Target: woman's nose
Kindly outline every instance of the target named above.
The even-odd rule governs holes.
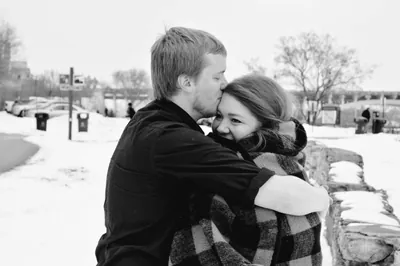
[[[218,133],[223,134],[228,134],[229,132],[229,127],[225,124],[227,123],[221,122],[217,127],[217,129],[216,127]]]

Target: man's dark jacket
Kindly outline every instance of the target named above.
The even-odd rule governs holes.
[[[371,121],[370,120],[371,115],[369,109],[367,109],[363,111],[361,115],[363,117],[367,119],[367,122]]]
[[[132,118],[135,114],[136,113],[133,107],[129,106],[127,110],[127,116],[130,118]]]
[[[127,125],[118,143],[110,162],[107,176],[105,201],[104,205],[106,232],[100,239],[96,251],[98,266],[167,266],[172,239],[174,232],[189,220],[188,199],[194,192],[205,191],[218,194],[228,201],[246,205],[253,205],[259,188],[275,173],[266,169],[260,169],[253,164],[238,158],[236,154],[205,136],[198,124],[182,109],[172,102],[165,100],[156,100],[137,112]]]

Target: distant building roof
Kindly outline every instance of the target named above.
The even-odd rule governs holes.
[[[28,65],[26,61],[11,61],[10,63],[10,67],[16,69],[28,69]]]
[[[13,79],[25,79],[29,77],[30,75],[30,70],[26,61],[11,61],[10,64],[10,72]]]

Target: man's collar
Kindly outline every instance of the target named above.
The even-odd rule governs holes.
[[[179,121],[184,123],[194,130],[198,131],[204,134],[203,130],[201,128],[193,118],[184,110],[179,106],[170,100],[164,99],[161,100],[155,100],[155,103],[161,107],[164,110],[170,113],[175,115],[179,120]]]

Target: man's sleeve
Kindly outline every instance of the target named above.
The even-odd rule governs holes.
[[[223,147],[209,138],[200,133],[182,126],[182,127],[169,128],[163,131],[155,144],[154,155],[154,165],[158,175],[162,178],[176,178],[191,182],[196,186],[205,190],[222,196],[227,200],[252,205],[260,187],[275,173],[265,168],[261,169],[254,164],[241,159],[232,151]]]

